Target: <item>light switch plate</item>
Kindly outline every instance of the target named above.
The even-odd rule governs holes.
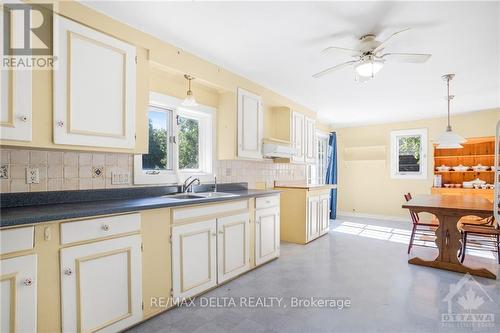
[[[127,172],[112,172],[111,177],[111,184],[116,185],[120,185],[129,184],[129,173]]]
[[[39,184],[39,169],[37,168],[32,168],[28,167],[27,169],[26,167],[26,183],[29,184]]]

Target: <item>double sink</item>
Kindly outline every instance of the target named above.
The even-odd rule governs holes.
[[[198,199],[217,198],[236,197],[239,195],[230,193],[222,192],[201,192],[197,193],[182,193],[164,196],[172,199],[181,200],[194,200]]]

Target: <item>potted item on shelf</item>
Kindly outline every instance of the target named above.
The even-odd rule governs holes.
[[[443,165],[442,165],[438,167],[436,167],[437,172],[438,171],[441,172],[445,172],[450,170],[451,168],[451,167]]]
[[[473,171],[477,172],[486,171],[488,168],[488,166],[484,166],[480,164],[479,164],[475,166],[472,166]]]
[[[487,182],[482,180],[478,178],[476,179],[475,180],[471,182],[473,186],[473,188],[477,189],[481,188],[482,185],[487,184],[485,183]]]
[[[463,172],[467,171],[469,168],[468,166],[464,166],[460,164],[461,165],[455,166],[452,168],[454,171]]]

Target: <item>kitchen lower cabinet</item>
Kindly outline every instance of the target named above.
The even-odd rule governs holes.
[[[141,248],[141,235],[132,235],[64,248],[60,250],[61,278],[61,290],[62,332],[117,332],[138,322],[142,319]]]
[[[330,194],[328,193],[326,194],[320,195],[319,200],[319,234],[322,235],[328,233],[329,229],[330,215]]]
[[[0,297],[1,301],[0,306],[0,332],[36,332],[37,322],[37,256],[34,254],[0,260]]]
[[[172,227],[172,273],[173,297],[190,297],[200,293],[216,285],[217,281],[216,249],[217,243],[217,223],[216,219],[211,219],[204,221],[196,222]]]
[[[218,271],[217,282],[221,283],[245,272],[250,268],[250,255],[249,214],[245,213],[237,215],[219,218],[217,222],[218,237],[217,242],[217,265]]]
[[[280,224],[279,201],[277,201],[278,206],[256,210],[255,219],[255,263],[257,266],[266,262],[279,256],[280,248]]]
[[[307,240],[308,242],[316,238],[320,235],[320,209],[319,211],[320,204],[320,200],[318,195],[314,195],[316,196],[311,196],[307,198],[308,203],[307,214]]]
[[[330,209],[329,204],[332,185],[280,185],[274,187],[281,191],[280,208],[281,217],[280,222],[280,228],[281,240],[294,243],[305,244],[327,233],[329,229],[329,213]]]

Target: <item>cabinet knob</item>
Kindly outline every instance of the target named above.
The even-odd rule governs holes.
[[[67,268],[64,270],[64,274],[68,276],[71,276],[73,273],[71,268]]]
[[[217,234],[215,232],[211,234],[214,238]]]
[[[56,123],[58,127],[63,127],[64,125],[64,121],[60,121],[62,120],[58,121],[56,122],[58,123]]]
[[[108,224],[103,224],[101,227],[102,230],[105,231],[109,231],[110,227]]]
[[[219,234],[221,234],[221,235],[225,233],[221,230],[220,232],[219,230]]]
[[[22,115],[21,117],[20,115],[20,120],[24,122],[28,122],[30,120],[30,116],[28,115]]]
[[[30,286],[34,283],[33,282],[32,278],[29,277],[25,279],[23,283],[24,283],[25,286]]]

